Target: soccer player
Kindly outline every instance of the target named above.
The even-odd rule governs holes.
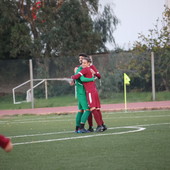
[[[6,151],[7,152],[8,152],[12,151],[13,147],[12,143],[10,139],[1,134],[0,135],[0,147]]]
[[[98,94],[98,92],[96,86],[94,82],[83,82],[84,88],[85,86],[86,94],[86,95],[90,109],[90,110],[93,114],[97,124],[96,132],[100,132],[106,130],[107,130],[107,128],[104,124],[100,110],[100,100]],[[77,74],[72,76],[72,79],[76,79],[75,80],[80,78],[81,81],[81,76],[83,76],[83,75],[88,78],[92,78],[95,73],[90,67],[91,60],[89,59],[91,58],[83,58],[82,63],[82,65],[83,69]],[[93,75],[92,73],[93,71]]]
[[[92,114],[90,111],[90,114],[88,118],[89,129],[88,130],[89,132],[93,132],[94,131],[93,128],[93,121]],[[90,67],[94,72],[94,76],[98,78],[99,80],[101,77],[101,76],[97,69],[96,68],[92,63],[91,61],[90,66]],[[87,57],[87,55],[83,53],[82,53],[80,54],[79,55],[79,63],[82,64],[82,61],[84,57]],[[75,72],[77,70],[79,66],[77,67],[75,67]],[[92,62],[92,58],[90,55],[89,57],[91,60]],[[102,117],[101,113],[101,111],[99,116]],[[104,122],[103,123],[104,125]],[[105,128],[106,130],[106,127]]]
[[[77,97],[78,101],[78,108],[79,110],[76,116],[76,131],[79,133],[85,133],[87,132],[85,128],[84,127],[87,120],[90,114],[90,112],[86,97],[86,93],[83,85],[81,81],[79,80],[81,79],[78,79],[75,81]],[[94,81],[94,77],[90,78],[88,78],[82,77],[82,80],[86,82],[93,81]],[[82,69],[81,66],[77,69],[76,74]]]
[[[90,111],[90,114],[88,118],[88,123],[89,125],[88,132],[93,132],[94,131],[93,128],[93,121],[92,114]],[[95,66],[91,64],[90,66],[96,73],[96,75],[95,76],[100,79],[101,77],[98,71]],[[82,64],[82,61],[84,57],[87,57],[87,55],[83,53],[80,53],[79,56],[79,63]],[[82,69],[82,67],[80,67],[81,65],[80,65],[76,67],[75,66],[74,72],[76,72],[76,71],[79,67]],[[91,55],[90,57],[92,58]],[[87,98],[86,101],[87,103]],[[80,69],[79,71],[81,71]]]
[[[96,68],[92,63],[92,56],[89,56],[90,60],[91,60],[90,67],[92,70],[90,71],[95,71],[93,73],[95,77],[96,78],[101,79],[101,76],[99,72]],[[93,121],[92,114],[91,112],[88,118],[89,130],[93,129]],[[100,118],[102,116],[100,111]],[[104,122],[103,123],[104,125]]]
[[[76,116],[76,128],[75,132],[80,133],[86,133],[87,131],[84,127],[87,120],[90,114],[90,112],[87,101],[86,97],[86,93],[83,85],[81,81],[79,80],[81,79],[78,79],[76,80],[75,81],[76,90],[78,102],[78,108],[79,110]],[[82,75],[82,80],[86,82],[93,81],[94,81],[94,77],[90,78],[86,78],[83,76]],[[76,74],[83,69],[81,68],[83,67],[79,66],[79,67],[77,66],[74,70],[75,74]],[[81,63],[84,56],[82,56],[83,54],[81,55],[80,53],[79,58],[80,65]],[[88,132],[91,132],[92,130],[93,129],[88,129]],[[72,84],[73,86],[73,83]]]

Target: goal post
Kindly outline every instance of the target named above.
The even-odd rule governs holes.
[[[33,87],[33,89],[37,88],[40,85],[44,83],[45,85],[45,98],[48,99],[48,81],[67,81],[65,82],[69,83],[73,80],[70,78],[51,78],[47,79],[33,79],[33,82],[39,81],[41,82],[36,83]],[[25,102],[30,102],[32,101],[31,88],[27,89],[26,94],[26,99],[22,101],[16,101],[16,90],[29,83],[30,83],[30,80],[27,81],[17,86],[12,89],[13,93],[13,103],[15,104],[19,104]]]

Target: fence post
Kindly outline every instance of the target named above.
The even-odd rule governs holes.
[[[29,60],[30,76],[30,82],[31,96],[31,104],[33,110],[34,107],[34,95],[33,82],[33,72],[32,59]]]
[[[47,78],[45,81],[45,98],[48,99],[48,90],[47,85],[48,87],[47,82]]]
[[[155,101],[155,74],[154,61],[154,52],[151,52],[151,65],[152,79],[152,100]]]

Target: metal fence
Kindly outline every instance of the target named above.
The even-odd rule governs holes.
[[[74,94],[74,88],[66,81],[60,78],[69,78],[73,75],[73,71],[75,66],[79,65],[78,57],[71,57],[49,58],[38,58],[32,60],[33,64],[33,76],[35,89],[34,94],[36,98],[54,97],[59,95]],[[96,81],[100,96],[104,98],[113,93],[118,93],[123,92],[123,72],[130,72],[127,67],[125,69],[123,66],[125,62],[127,66],[129,64],[127,63],[137,56],[131,52],[121,52],[117,53],[100,54],[92,55],[93,63],[97,68],[101,74],[102,79]],[[30,101],[30,84],[29,80],[30,80],[29,60],[22,60],[16,59],[14,60],[0,60],[0,79],[1,83],[0,90],[0,95],[12,94],[13,91],[15,97],[15,102],[25,100]],[[134,80],[132,84],[127,90],[136,90],[137,85],[140,82]],[[148,86],[147,90],[151,91],[152,87],[151,80],[148,82]],[[142,84],[139,85],[142,86]],[[14,91],[11,90],[14,89]]]

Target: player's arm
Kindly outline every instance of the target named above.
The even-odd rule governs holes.
[[[74,80],[78,79],[79,78],[85,74],[86,73],[86,69],[85,68],[83,69],[79,72],[78,73],[78,74],[73,75],[70,77]]]
[[[6,151],[6,152],[10,152],[13,148],[13,146],[11,140],[3,135],[0,134],[0,147]]]
[[[91,65],[90,67],[93,71],[94,69],[95,74],[94,74],[99,80],[101,77],[101,76],[99,72],[95,66],[93,65]]]
[[[79,66],[80,67],[75,67],[74,70],[75,75],[76,74],[80,71],[81,71],[82,68]],[[70,82],[69,82],[71,86],[75,85],[75,79],[74,79]]]
[[[82,75],[78,73],[79,74],[73,75],[70,77],[74,80],[75,80],[81,77]]]
[[[76,73],[78,69],[78,67],[75,67],[74,69],[74,73]]]
[[[90,78],[87,78],[83,76],[81,76],[80,79],[82,82],[90,82],[95,80],[95,78],[94,77]]]

